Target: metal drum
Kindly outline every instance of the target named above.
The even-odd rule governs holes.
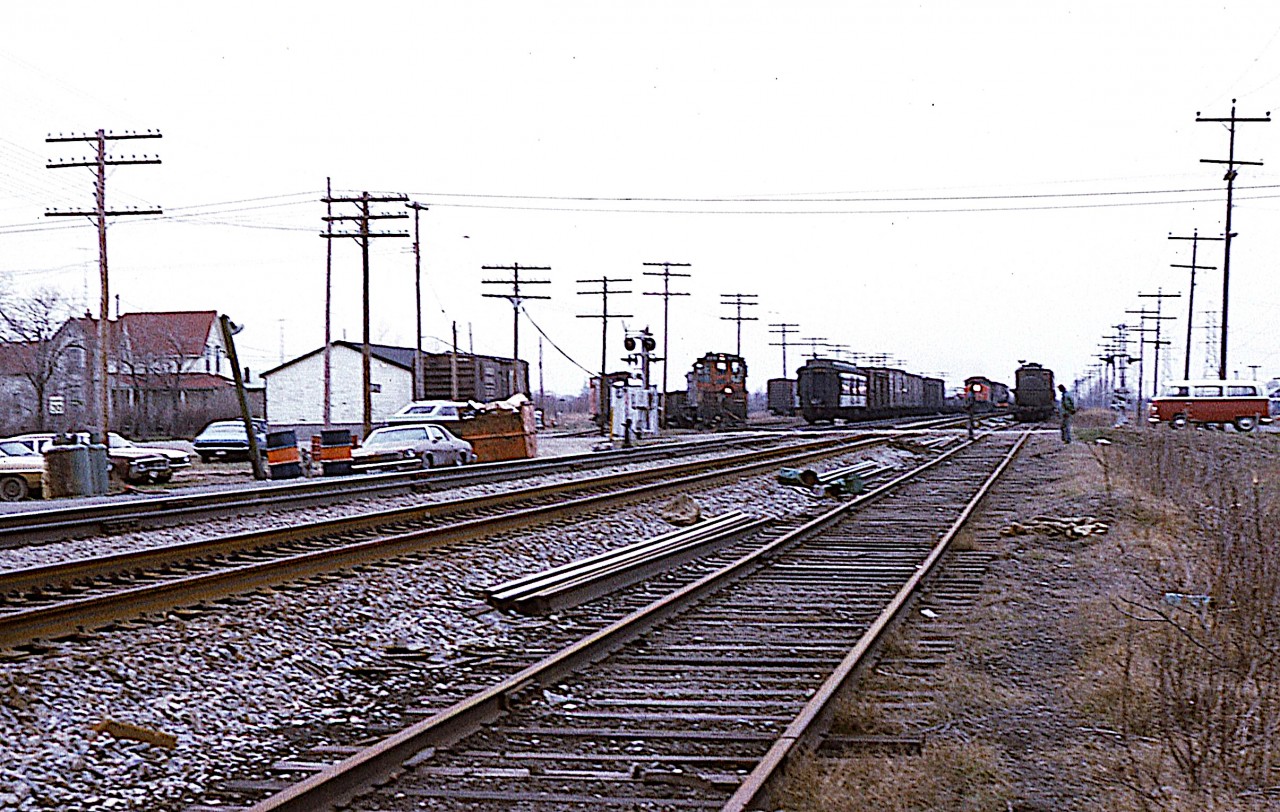
[[[320,437],[319,458],[321,462],[324,476],[348,475],[352,473],[352,436],[349,431],[342,429],[322,430]]]
[[[271,432],[267,433],[267,460],[272,480],[297,478],[302,475],[301,464],[301,456],[297,445],[296,434],[293,430]]]

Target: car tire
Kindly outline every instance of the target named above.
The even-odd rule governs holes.
[[[1235,419],[1234,424],[1235,429],[1239,432],[1245,433],[1250,432],[1256,427],[1257,423],[1256,417],[1250,416],[1242,416]]]
[[[21,501],[29,496],[30,490],[26,481],[20,477],[7,477],[0,480],[0,501]]]
[[[1171,419],[1169,424],[1171,429],[1176,430],[1184,428],[1188,425],[1188,420],[1186,414],[1178,414]]]
[[[421,455],[422,469],[427,470],[435,468],[433,462],[430,452],[425,452]]]
[[[168,484],[172,479],[172,472],[161,474],[152,476],[152,481],[157,484]]]
[[[211,455],[200,454],[199,456],[202,463],[205,464],[210,464],[212,457]]]

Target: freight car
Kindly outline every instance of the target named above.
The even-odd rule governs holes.
[[[943,409],[945,383],[940,379],[924,377],[889,367],[860,367],[844,361],[813,358],[797,372],[797,388],[800,411],[808,423],[840,420],[851,421],[936,413]]]
[[[796,412],[796,380],[787,378],[776,378],[767,380],[767,408],[773,414],[779,416],[793,416]]]
[[[965,379],[965,391],[972,400],[975,412],[987,412],[1007,409],[1010,401],[1010,391],[1006,384],[994,381],[984,376],[971,376]]]
[[[1047,420],[1054,415],[1055,407],[1054,373],[1040,364],[1032,362],[1023,364],[1015,372],[1014,406],[1013,411],[1016,420],[1023,422],[1035,422]]]
[[[679,427],[717,427],[725,423],[736,424],[745,423],[747,418],[746,362],[742,357],[734,354],[709,352],[695,362],[691,371],[686,375],[687,387],[685,392],[667,393],[667,418],[669,424]]]

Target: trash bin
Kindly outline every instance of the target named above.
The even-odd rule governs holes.
[[[267,460],[271,478],[275,480],[282,479],[297,478],[301,476],[300,452],[297,445],[296,434],[293,430],[271,432],[267,433]]]
[[[50,445],[44,453],[45,463],[45,471],[42,480],[42,493],[47,498],[70,497],[83,496],[91,493],[93,485],[90,468],[89,449],[84,445],[60,445]]]
[[[91,444],[87,446],[88,454],[90,488],[89,495],[104,495],[110,492],[110,463],[107,445],[99,444]]]

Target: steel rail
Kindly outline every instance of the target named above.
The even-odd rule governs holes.
[[[585,667],[736,580],[768,565],[771,560],[805,539],[833,525],[847,515],[890,494],[898,487],[975,444],[976,440],[956,446],[937,457],[829,511],[714,572],[699,579],[565,647],[554,654],[453,705],[253,805],[247,812],[311,812],[339,807],[371,785],[397,773],[408,759],[423,751],[452,744],[494,720],[523,693],[550,684]]]
[[[707,460],[644,471],[689,472],[677,479],[668,479],[537,507],[531,507],[443,526],[395,534],[335,547],[222,569],[0,615],[0,646],[12,646],[35,638],[64,634],[149,612],[212,599],[469,539],[480,538],[595,508],[625,504],[671,491],[759,473],[778,464],[778,448],[738,455],[753,460],[722,469],[725,459]],[[164,548],[72,563],[71,569],[86,575],[107,561],[113,562],[95,574],[122,572],[121,562],[127,560],[135,571],[143,560],[155,568],[174,563],[173,550]],[[841,453],[881,442],[875,438],[836,443],[819,442],[815,448],[797,453],[792,449],[794,460]],[[43,577],[54,567],[0,574],[10,585]],[[245,535],[260,540],[274,535],[281,540],[295,540],[308,528],[284,528]],[[368,522],[368,516],[317,523],[321,526],[350,528]],[[613,484],[636,479],[636,472],[595,478]],[[496,499],[512,501],[513,494],[464,500],[472,503]],[[243,536],[214,541],[225,545],[246,543]],[[562,484],[529,490],[561,492],[568,486]],[[410,509],[430,515],[431,506]],[[193,541],[178,549],[201,544]]]
[[[914,598],[920,585],[928,578],[950,547],[954,539],[1025,444],[1031,433],[1025,431],[936,544],[914,574],[905,582],[830,676],[826,680],[722,808],[721,812],[744,812],[751,809],[773,809],[775,799],[769,795],[778,777],[795,754],[812,745],[829,728],[836,698],[842,694],[891,625]]]
[[[0,513],[0,547],[12,547],[30,543],[156,527],[223,513],[232,509],[241,514],[288,507],[293,508],[406,491],[441,489],[507,480],[560,471],[586,469],[701,453],[707,450],[701,446],[736,446],[777,441],[777,436],[754,436],[656,445],[630,449],[481,464],[462,467],[291,481],[217,491],[166,496],[149,496],[112,503],[79,504],[67,507]]]

